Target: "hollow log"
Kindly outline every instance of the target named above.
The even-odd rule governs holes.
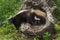
[[[56,7],[55,3],[51,0],[23,0],[23,3],[21,7],[21,11],[18,12],[17,15],[9,19],[9,22],[15,25],[15,27],[21,31],[23,35],[24,34],[26,37],[27,35],[27,40],[33,40],[34,36],[38,35],[42,36],[45,32],[48,32],[53,35],[53,34],[57,33],[56,32],[54,28],[54,22],[52,14],[53,12],[56,8]],[[42,40],[43,40],[43,38],[39,39]],[[36,10],[36,11],[35,12],[35,10]],[[43,15],[42,16],[42,14],[43,14]],[[22,36],[22,35],[21,34],[21,36]]]

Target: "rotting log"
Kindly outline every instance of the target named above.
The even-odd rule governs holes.
[[[25,36],[27,36],[27,40],[33,40],[34,36],[39,35],[42,36],[44,34],[44,32],[49,32],[50,34],[52,34],[52,35],[56,33],[55,29],[54,29],[54,20],[53,20],[53,17],[52,14],[54,10],[56,9],[56,6],[55,3],[52,0],[23,0],[23,3],[21,7],[21,10],[23,10],[22,12],[20,11],[17,15],[9,19],[10,23],[13,23],[16,26],[16,28],[19,28],[23,35],[24,34]],[[39,18],[42,18],[41,22],[44,23],[45,22],[45,24],[38,25],[36,23],[34,24],[33,24],[31,19],[33,19],[33,17],[31,18],[31,8],[32,10],[35,10],[37,9],[40,10],[46,14],[46,17],[44,17],[43,16]],[[44,20],[45,19],[46,21],[42,22],[42,20]],[[43,40],[43,38],[41,38],[40,40]],[[38,14],[39,16],[42,16]],[[23,23],[22,21],[24,21]],[[23,17],[21,18],[21,17]],[[24,19],[24,20],[23,20]],[[36,25],[35,25],[36,24]],[[22,35],[21,35],[22,36]]]

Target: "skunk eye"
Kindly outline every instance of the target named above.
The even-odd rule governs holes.
[[[40,20],[40,17],[39,19],[36,15],[34,18],[36,20]]]

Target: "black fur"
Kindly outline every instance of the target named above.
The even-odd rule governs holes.
[[[20,27],[21,23],[26,22],[27,15],[23,12],[23,13],[17,15],[9,19],[9,22],[15,25],[16,29],[19,29],[19,25]]]

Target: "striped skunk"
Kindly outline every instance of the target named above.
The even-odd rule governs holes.
[[[31,25],[42,25],[46,23],[46,13],[38,9],[32,9],[28,10],[21,10],[21,11],[17,13],[17,15],[11,18],[9,18],[9,22],[15,25],[16,29],[20,29],[18,28],[20,27],[22,23],[29,23]]]

